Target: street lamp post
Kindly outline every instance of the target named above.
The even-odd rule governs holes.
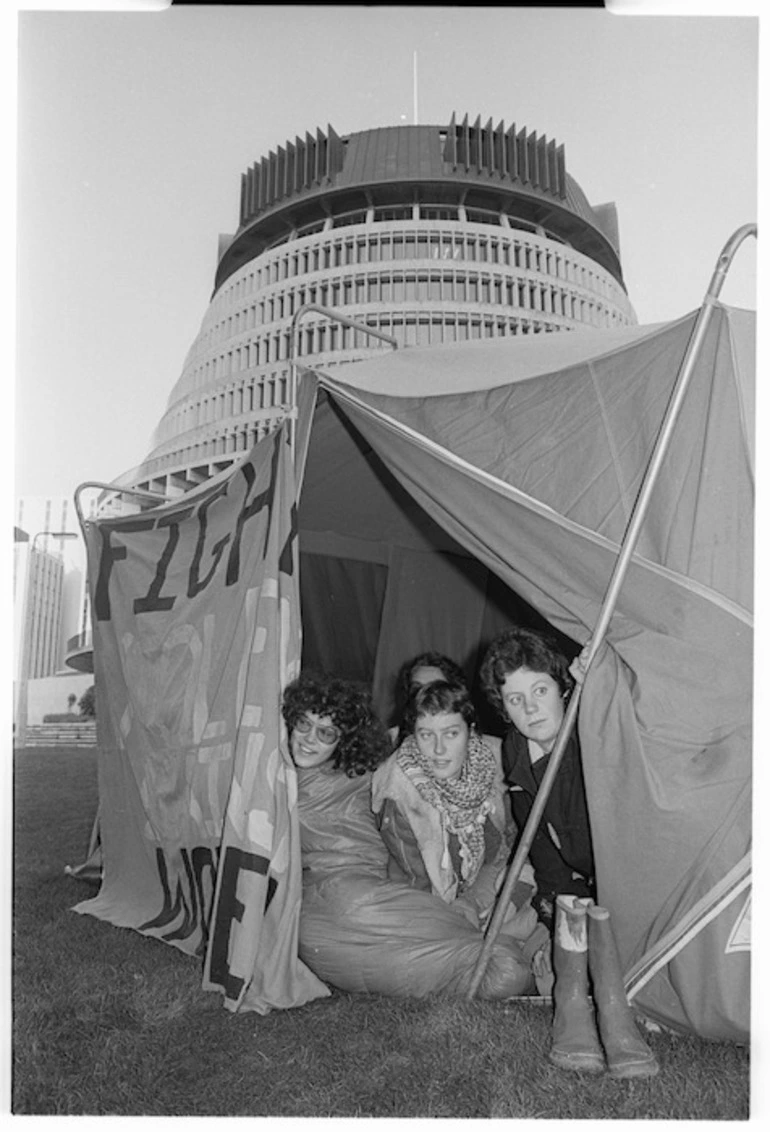
[[[33,612],[31,600],[32,571],[37,540],[41,538],[75,539],[79,536],[73,532],[44,530],[36,533],[31,541],[27,565],[23,620],[22,625],[22,645],[20,663],[19,689],[17,707],[16,747],[21,748],[26,747],[28,722],[28,692]]]

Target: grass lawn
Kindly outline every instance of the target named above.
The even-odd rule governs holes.
[[[58,749],[18,751],[15,766],[14,1058],[11,1101],[15,1114],[384,1117],[747,1119],[749,1111],[749,1055],[746,1048],[659,1033],[648,1038],[662,1064],[659,1077],[648,1081],[615,1081],[605,1075],[595,1078],[561,1072],[549,1064],[550,1013],[547,1007],[441,999],[405,1000],[340,993],[298,1009],[263,1015],[227,1013],[218,995],[202,992],[199,962],[169,946],[69,910],[96,890],[92,884],[65,876],[63,867],[83,860],[96,806],[96,756],[92,751]]]

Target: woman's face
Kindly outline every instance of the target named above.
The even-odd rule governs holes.
[[[296,766],[304,769],[320,766],[331,758],[341,738],[340,732],[329,716],[320,716],[308,710],[295,723],[291,733],[290,750],[292,758]]]
[[[520,733],[540,746],[544,753],[550,753],[559,731],[564,714],[564,702],[558,682],[548,673],[538,672],[522,667],[508,674],[500,690],[505,711],[508,717]]]
[[[418,746],[434,777],[441,782],[456,779],[460,774],[468,753],[469,726],[459,712],[451,713],[424,714],[417,717],[414,733]]]

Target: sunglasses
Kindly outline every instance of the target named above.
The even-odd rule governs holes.
[[[331,745],[339,741],[341,734],[339,730],[333,726],[316,724],[304,715],[298,719],[294,724],[294,729],[302,734],[310,734],[314,728],[318,739],[323,745]]]

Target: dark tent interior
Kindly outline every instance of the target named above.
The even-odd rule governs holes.
[[[387,723],[394,723],[396,678],[401,665],[420,652],[437,651],[450,656],[462,667],[472,687],[483,730],[500,734],[501,723],[477,687],[477,671],[487,647],[497,634],[513,625],[551,629],[571,656],[580,646],[551,626],[543,616],[468,552],[407,493],[368,444],[321,390],[311,437],[299,508],[301,597],[303,633],[303,668],[372,684],[377,708]]]

